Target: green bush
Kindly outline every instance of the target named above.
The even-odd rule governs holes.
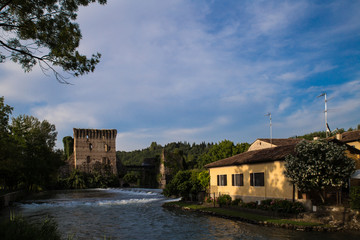
[[[259,205],[257,202],[250,202],[241,204],[242,207],[246,208],[255,209],[259,209],[269,211],[274,211],[282,213],[286,213],[295,214],[302,212],[306,211],[305,210],[304,205],[299,202],[293,202],[288,200],[270,199],[265,199],[267,200],[262,200]]]
[[[234,200],[230,203],[232,204],[230,205],[237,206],[243,203],[242,199],[239,198]]]
[[[267,200],[262,200],[258,206],[256,207],[263,210],[272,210],[272,205],[273,207],[272,202],[275,200],[269,199],[265,199]]]
[[[4,221],[0,223],[0,235],[2,240],[15,240],[19,239],[34,240],[60,240],[61,236],[57,228],[57,224],[53,221],[49,220],[45,220],[41,223],[31,223],[21,217],[14,217],[13,219]]]
[[[205,202],[210,203],[214,202],[213,201],[213,198],[211,197],[205,197]]]
[[[225,194],[220,196],[219,196],[217,200],[217,201],[220,207],[221,206],[228,206],[230,205],[232,200],[230,196],[231,195]]]
[[[242,204],[242,207],[246,208],[255,209],[257,208],[258,204],[255,202],[249,202]]]
[[[350,189],[350,205],[352,209],[355,209],[360,210],[360,186],[352,186]]]

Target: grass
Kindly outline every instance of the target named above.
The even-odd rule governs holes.
[[[196,211],[200,211],[209,213],[213,213],[220,216],[234,218],[242,220],[245,220],[258,223],[270,223],[276,225],[281,225],[285,224],[300,227],[306,227],[323,226],[319,223],[297,220],[285,219],[266,216],[261,215],[252,213],[244,212],[240,210],[224,208],[216,207],[211,207],[204,205],[199,205],[191,203],[181,202],[170,202],[165,204],[165,206],[174,207],[180,207],[184,209],[188,209]]]
[[[8,220],[4,221],[0,223],[0,233],[1,239],[6,240],[15,240],[19,239],[36,240],[61,240],[61,236],[57,229],[56,223],[50,220],[45,220],[41,223],[30,223],[25,219],[21,217],[17,216],[13,216]]]

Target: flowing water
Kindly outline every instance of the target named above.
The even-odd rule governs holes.
[[[35,199],[16,204],[16,212],[27,218],[34,221],[48,217],[55,220],[63,237],[72,236],[76,239],[161,239],[245,239],[249,240],[258,239],[354,239],[360,239],[360,232],[340,232],[334,233],[312,232],[302,232],[277,228],[266,227],[189,212],[185,212],[178,210],[168,210],[161,207],[163,203],[170,200],[161,195],[161,190],[153,189],[96,189],[92,190],[71,191],[53,192],[41,195]]]

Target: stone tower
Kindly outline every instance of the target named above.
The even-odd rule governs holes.
[[[97,168],[101,168],[105,166],[110,167],[112,174],[117,174],[116,161],[116,140],[117,130],[115,129],[104,130],[94,129],[81,129],[73,128],[74,138],[74,150],[73,154],[74,160],[74,164],[75,168],[85,172],[90,172]]]

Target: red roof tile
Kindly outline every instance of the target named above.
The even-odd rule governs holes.
[[[248,164],[260,163],[264,162],[283,161],[287,155],[295,153],[295,148],[296,144],[291,144],[293,145],[288,145],[282,146],[251,151],[246,152],[224,159],[205,165],[206,168],[212,168],[217,167],[230,166]]]

